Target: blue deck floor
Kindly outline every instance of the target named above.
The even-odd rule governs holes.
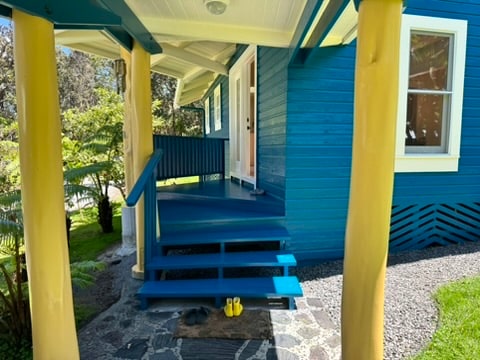
[[[228,180],[212,181],[159,187],[157,190],[157,199],[159,200],[160,220],[162,224],[172,222],[190,222],[210,220],[217,220],[237,218],[246,218],[258,219],[270,217],[280,217],[284,216],[284,203],[281,201],[267,194],[261,195],[252,195],[250,190]]]

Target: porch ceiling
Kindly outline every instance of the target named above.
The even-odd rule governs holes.
[[[297,49],[303,47],[312,48],[343,44],[352,41],[356,34],[357,14],[352,0],[229,0],[226,11],[220,15],[212,15],[201,0],[79,0],[77,6],[85,6],[85,12],[80,14],[78,9],[65,9],[65,0],[49,0],[45,5],[49,12],[42,14],[43,8],[34,0],[0,1],[4,8],[15,8],[48,18],[56,25],[56,44],[114,59],[120,57],[120,46],[130,47],[131,39],[137,39],[151,54],[151,67],[153,71],[174,77],[179,80],[176,97],[177,104],[181,106],[202,98],[208,88],[217,76],[228,74],[227,64],[234,52],[237,44],[246,44]],[[93,14],[92,7],[106,13],[104,21]]]

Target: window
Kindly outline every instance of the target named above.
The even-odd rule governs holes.
[[[460,147],[466,41],[467,21],[459,20],[403,15],[400,46],[399,96],[397,130],[395,171],[400,172],[457,171]]]
[[[221,117],[221,88],[219,84],[215,89],[214,92],[214,125],[215,131],[216,131],[220,130],[222,126]]]
[[[210,132],[210,99],[209,97],[205,100],[204,107],[204,114],[205,120],[204,118],[205,124],[205,134],[209,134]]]

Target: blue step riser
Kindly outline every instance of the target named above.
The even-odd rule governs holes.
[[[190,269],[213,268],[222,268],[233,267],[237,268],[244,267],[278,267],[285,268],[296,266],[296,260],[292,253],[279,250],[277,251],[253,251],[247,252],[219,253],[203,254],[164,256],[159,256],[152,258],[150,263],[146,265],[148,270],[166,270],[173,269],[177,270]]]
[[[171,200],[163,200],[163,202],[168,202],[189,205],[198,205],[203,207],[222,208],[228,209],[243,210],[257,213],[273,215],[284,215],[284,209],[274,202],[270,203],[262,202],[260,207],[256,201],[251,201],[239,199],[232,199],[203,197],[191,200],[187,198]],[[159,200],[161,209],[162,204],[162,200]]]
[[[261,225],[270,225],[285,226],[285,217],[264,217],[259,218],[245,218],[223,219],[220,220],[214,219],[199,221],[180,222],[170,223],[160,222],[161,233],[173,233],[185,231],[190,231],[197,228],[200,232],[206,229],[213,229],[225,226],[248,226],[250,225],[255,226],[256,224]]]
[[[218,298],[230,296],[237,296],[253,298],[260,298],[283,297],[289,298],[289,308],[294,309],[293,297],[303,296],[303,291],[296,277],[285,277],[255,278],[217,279],[181,280],[147,282],[141,287],[137,294],[141,300],[141,308],[146,310],[148,303],[148,299],[153,298],[184,297],[211,297]]]

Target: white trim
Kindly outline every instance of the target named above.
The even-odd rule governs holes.
[[[234,65],[230,68],[229,73],[236,72],[239,68],[243,66],[248,59],[249,58],[254,55],[255,55],[256,58],[257,50],[257,46],[255,45],[249,45],[242,54],[237,60]]]
[[[229,118],[230,124],[229,128],[230,134],[230,175],[240,180],[241,183],[245,182],[251,184],[256,188],[256,167],[257,145],[256,140],[258,119],[256,119],[257,108],[257,97],[258,85],[255,79],[255,89],[250,88],[248,84],[248,74],[247,65],[253,60],[256,66],[255,73],[258,67],[257,56],[257,45],[249,45],[231,68],[229,72]],[[254,118],[255,133],[253,150],[255,161],[255,165],[254,175],[250,176],[244,172],[248,162],[245,158],[245,134],[243,128],[246,124],[241,121],[237,124],[235,122],[237,116],[236,111],[238,111],[240,119],[245,119],[249,116],[247,112],[246,105],[252,92],[255,94],[254,105],[255,120]],[[237,146],[240,146],[240,158],[238,161],[236,157]],[[240,81],[240,91],[237,95],[236,81]],[[240,100],[240,108],[237,110],[236,100]],[[241,127],[239,131],[239,138],[237,138],[237,125]]]
[[[204,103],[204,117],[205,125],[204,123],[205,129],[205,134],[210,134],[210,97],[207,97],[207,98]]]
[[[399,95],[397,125],[395,172],[424,172],[447,171],[458,171],[458,160],[460,156],[460,146],[464,82],[467,28],[467,21],[463,20],[407,15],[403,15],[400,42],[399,85]],[[453,37],[452,92],[450,108],[449,129],[447,137],[447,154],[415,154],[405,153],[405,134],[410,54],[410,35],[412,30],[439,33],[451,34]]]
[[[222,111],[221,104],[221,86],[220,84],[215,88],[214,93],[214,127],[215,131],[221,130],[222,126],[222,118],[221,109]]]
[[[395,163],[395,172],[454,172],[458,171],[458,164],[459,156],[452,156],[448,154],[429,154],[427,157],[423,154],[411,154],[403,156],[397,156]]]

